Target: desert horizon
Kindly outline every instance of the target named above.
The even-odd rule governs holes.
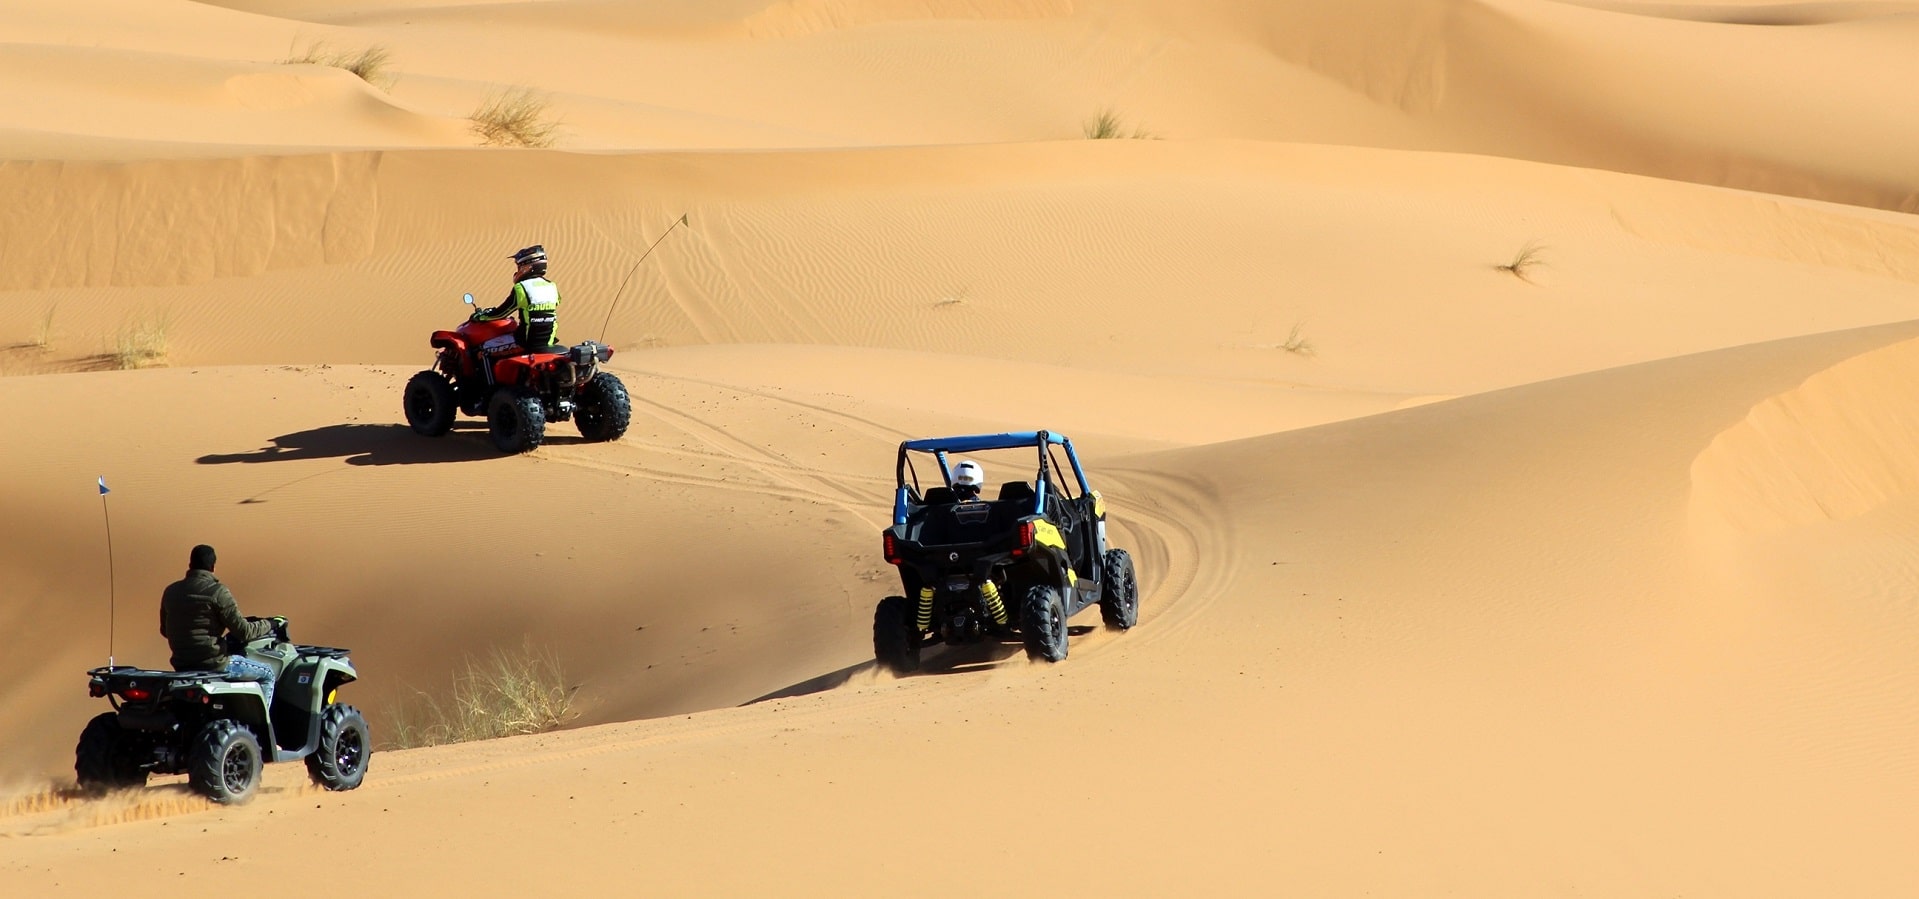
[[[1880,896],[1912,893],[1919,724],[1919,417],[1919,124],[1919,1],[1205,0],[16,0],[0,25],[0,363],[1,459],[0,619],[18,639],[0,658],[0,893],[51,897],[138,885],[304,881],[322,858],[364,893],[450,896],[647,888],[672,895],[1117,894]],[[1064,660],[1031,659],[1019,637],[925,647],[911,674],[876,662],[876,603],[911,592],[882,554],[903,440],[1043,430],[1068,436],[1138,581],[1137,624],[1121,631],[1090,606],[1065,622]],[[88,695],[88,668],[169,665],[155,611],[201,542],[246,616],[285,616],[292,642],[349,649],[359,678],[337,692],[365,716],[372,749],[357,789],[324,790],[298,761],[266,763],[250,802],[216,805],[178,774],[102,794],[76,785],[76,739],[108,702]],[[532,452],[502,453],[482,404],[434,437],[417,433],[406,385],[437,358],[429,336],[510,295],[516,251],[538,244],[561,295],[555,339],[606,344],[632,416],[616,440],[556,418]],[[445,723],[480,673],[500,663],[538,677],[538,720]],[[1035,475],[999,449],[980,456],[990,488]]]

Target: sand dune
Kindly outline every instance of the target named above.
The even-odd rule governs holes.
[[[69,21],[100,36],[101,49],[34,79],[44,97],[0,113],[0,129],[123,138],[179,126],[189,140],[311,149],[350,146],[472,145],[461,121],[490,90],[527,83],[552,94],[570,149],[831,147],[1072,139],[1099,108],[1119,111],[1131,125],[1168,138],[1288,140],[1502,155],[1913,211],[1916,188],[1900,149],[1916,142],[1908,118],[1883,114],[1915,104],[1906,7],[1854,4],[1730,5],[1617,4],[1610,9],[1531,0],[1382,0],[1272,4],[1221,0],[1181,6],[1130,0],[964,2],[845,0],[628,5],[602,2],[427,4],[411,2],[101,3],[69,20],[61,3],[25,0],[25,10],[0,27],[16,66],[52,53],[74,58]],[[388,48],[398,80],[388,94],[344,95],[350,85],[285,70],[286,79],[248,78],[240,92],[321,107],[291,118],[284,109],[193,103],[191,85],[222,68],[266,76],[300,44]],[[164,104],[138,105],[142,88],[158,65],[181,83]],[[65,112],[84,97],[82,110],[109,104],[127,110],[99,129]],[[1822,26],[1768,29],[1736,23],[1771,15]],[[519,52],[518,35],[536,35],[541,54]],[[210,33],[241,35],[239,44],[217,45]],[[154,60],[153,52],[196,57]]]
[[[1915,4],[1498,0],[736,0],[634,4],[609,0],[16,0],[0,23],[0,300],[0,462],[0,623],[16,638],[0,670],[0,894],[60,895],[173,878],[283,884],[311,877],[316,845],[372,894],[485,895],[647,887],[672,894],[1108,893],[1130,895],[1908,895],[1919,885],[1902,859],[1914,821],[1919,484],[1911,388],[1919,358],[1919,183],[1912,175]],[[93,713],[81,672],[107,658],[161,665],[156,595],[204,540],[249,614],[288,614],[298,638],[350,647],[365,679],[348,690],[381,735],[470,656],[526,644],[553,649],[577,689],[578,719],[558,733],[378,754],[361,790],[328,795],[277,765],[253,805],[216,809],[175,782],[97,799],[70,791],[73,739]],[[1141,626],[1121,635],[1083,615],[1064,664],[1030,664],[1014,645],[935,650],[923,675],[894,679],[871,666],[872,604],[899,586],[876,546],[902,438],[1043,426],[1074,437],[1142,574]],[[566,340],[605,337],[636,405],[624,440],[589,445],[564,425],[534,454],[501,458],[472,420],[436,441],[401,424],[399,386],[432,358],[425,337],[506,292],[509,251],[539,241],[551,250]],[[466,116],[511,85],[537,90],[561,125],[553,150],[480,148]],[[315,46],[389,51],[386,78],[282,61]],[[1082,139],[1103,109],[1127,140]]]
[[[1749,408],[1850,357],[1915,334],[1909,326],[1728,352],[1544,384],[1339,425],[1125,460],[1113,474],[1127,487],[1131,543],[1164,540],[1176,558],[1150,594],[1151,619],[1120,639],[1096,634],[1063,666],[880,682],[858,678],[838,690],[726,712],[384,758],[379,781],[344,797],[315,796],[284,775],[253,808],[210,816],[208,833],[163,833],[165,789],[135,812],[88,805],[16,812],[14,824],[65,833],[26,841],[10,869],[20,881],[82,889],[165,863],[196,877],[236,857],[258,874],[283,870],[268,845],[343,833],[367,876],[396,889],[510,889],[554,882],[509,858],[429,871],[377,834],[429,828],[451,846],[511,832],[527,857],[568,857],[567,882],[591,882],[632,870],[621,845],[675,859],[642,866],[666,889],[769,889],[804,877],[865,893],[915,870],[909,859],[928,834],[1017,846],[1043,843],[1061,827],[1113,821],[1125,839],[1088,839],[1063,866],[1046,853],[990,855],[997,870],[1034,890],[1196,887],[1237,893],[1280,881],[1343,893],[1425,891],[1460,883],[1486,894],[1530,894],[1549,882],[1607,894],[1670,890],[1791,896],[1807,889],[1898,893],[1911,885],[1884,865],[1911,824],[1910,757],[1909,627],[1847,643],[1849,676],[1821,679],[1833,638],[1786,621],[1775,631],[1724,609],[1751,596],[1690,583],[1685,522],[1694,449]],[[933,772],[972,770],[979,759],[1011,756],[1002,787],[964,801],[924,799],[931,829],[884,827]],[[121,846],[84,871],[53,865],[52,853]],[[1792,603],[1793,615],[1821,617],[1843,594]],[[555,826],[527,831],[495,816],[508,810]],[[750,840],[756,865],[728,865],[738,840]],[[98,830],[89,815],[108,823],[151,815],[159,820]],[[245,823],[272,811],[271,832]]]

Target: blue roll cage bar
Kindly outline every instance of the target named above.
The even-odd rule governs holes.
[[[1049,493],[1047,473],[1050,460],[1050,446],[1063,446],[1081,495],[1089,494],[1090,490],[1070,438],[1052,432],[1042,430],[910,440],[900,443],[896,472],[897,482],[893,524],[904,524],[907,520],[909,491],[916,489],[918,483],[908,484],[909,452],[931,453],[937,461],[946,486],[953,485],[949,454],[1029,447],[1038,449],[1039,466],[1035,484],[1036,510],[1043,515]]]

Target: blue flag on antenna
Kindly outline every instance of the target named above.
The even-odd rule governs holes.
[[[110,492],[104,480],[104,476],[101,476],[98,481],[98,486],[99,494],[104,496]]]

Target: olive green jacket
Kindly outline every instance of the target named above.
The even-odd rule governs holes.
[[[222,637],[231,632],[249,641],[271,633],[271,623],[266,621],[248,622],[240,614],[232,594],[209,570],[191,569],[185,578],[166,587],[161,601],[160,630],[169,643],[172,652],[171,665],[177,671],[205,671],[224,670],[230,662]]]

